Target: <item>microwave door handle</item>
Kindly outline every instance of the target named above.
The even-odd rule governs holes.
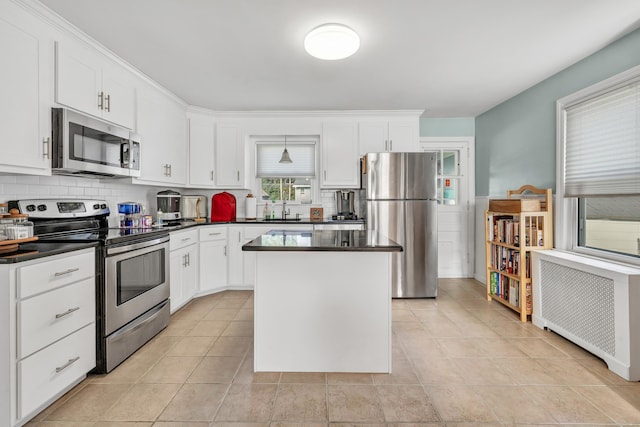
[[[124,167],[129,168],[130,166],[130,155],[129,157],[130,149],[130,142],[128,141],[123,141],[121,144],[121,151],[120,155],[121,161],[121,166]]]

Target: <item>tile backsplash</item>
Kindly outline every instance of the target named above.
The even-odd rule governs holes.
[[[103,199],[107,201],[112,212],[117,212],[117,203],[124,202],[137,202],[142,203],[149,214],[156,215],[156,194],[160,191],[170,189],[186,195],[204,195],[209,201],[214,194],[225,190],[210,190],[188,189],[165,186],[153,186],[132,184],[124,180],[112,179],[95,179],[80,177],[54,176],[0,175],[0,202],[6,202],[10,200],[33,198],[88,198]],[[299,212],[301,217],[309,218],[309,207],[323,207],[325,218],[330,218],[335,212],[334,190],[321,190],[319,199],[312,204],[290,204],[286,207],[290,208],[292,216]],[[245,207],[244,200],[249,191],[245,190],[226,190],[237,198],[237,217],[245,218]],[[257,212],[258,218],[262,218],[264,204],[258,200]],[[116,227],[119,219],[113,214],[109,218],[110,226]],[[275,211],[278,218],[280,215],[281,205],[276,205]],[[211,208],[209,204],[207,211]]]

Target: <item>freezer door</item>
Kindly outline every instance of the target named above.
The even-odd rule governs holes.
[[[437,201],[368,201],[367,218],[367,227],[401,244],[404,251],[393,255],[392,272],[392,298],[408,298],[437,297]]]
[[[367,171],[366,177],[367,200],[403,200],[407,199],[424,200],[436,199],[437,193],[436,166],[436,153],[426,152],[418,153],[367,153]]]

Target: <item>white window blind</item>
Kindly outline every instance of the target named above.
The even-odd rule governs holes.
[[[290,178],[296,177],[311,178],[315,177],[315,143],[287,143],[287,148],[293,163],[278,163],[281,157],[284,149],[284,141],[281,143],[257,143],[256,146],[257,151],[256,155],[257,163],[257,177],[261,178],[280,177],[285,177]]]
[[[570,197],[640,194],[640,84],[636,81],[565,108],[565,153],[564,174],[565,196]]]

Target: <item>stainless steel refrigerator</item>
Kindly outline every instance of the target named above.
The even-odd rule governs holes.
[[[404,250],[394,256],[392,268],[392,298],[409,298],[436,297],[438,292],[437,279],[437,162],[437,154],[429,152],[413,153],[385,153],[368,153],[363,168],[362,183],[367,215],[366,220],[368,229],[375,230],[402,245]]]

